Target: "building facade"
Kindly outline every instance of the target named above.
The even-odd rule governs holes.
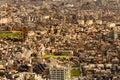
[[[50,80],[70,80],[70,69],[58,68],[54,68],[54,67],[50,69]]]

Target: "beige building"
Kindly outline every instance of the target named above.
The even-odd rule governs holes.
[[[53,67],[51,68],[50,69],[50,80],[70,80],[70,69],[68,68],[61,68]]]

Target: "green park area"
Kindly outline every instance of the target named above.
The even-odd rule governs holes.
[[[0,37],[16,37],[20,35],[19,33],[0,33]]]
[[[71,76],[80,76],[81,72],[80,74],[80,69],[72,69],[71,72]]]

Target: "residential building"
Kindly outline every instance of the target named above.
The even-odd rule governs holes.
[[[52,67],[54,68],[50,68],[50,80],[70,80],[70,69],[68,68],[62,68]]]

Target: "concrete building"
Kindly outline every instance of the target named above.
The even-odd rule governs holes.
[[[52,67],[54,68],[50,68],[50,80],[70,80],[70,69],[68,68],[64,69],[66,68],[62,68]]]

